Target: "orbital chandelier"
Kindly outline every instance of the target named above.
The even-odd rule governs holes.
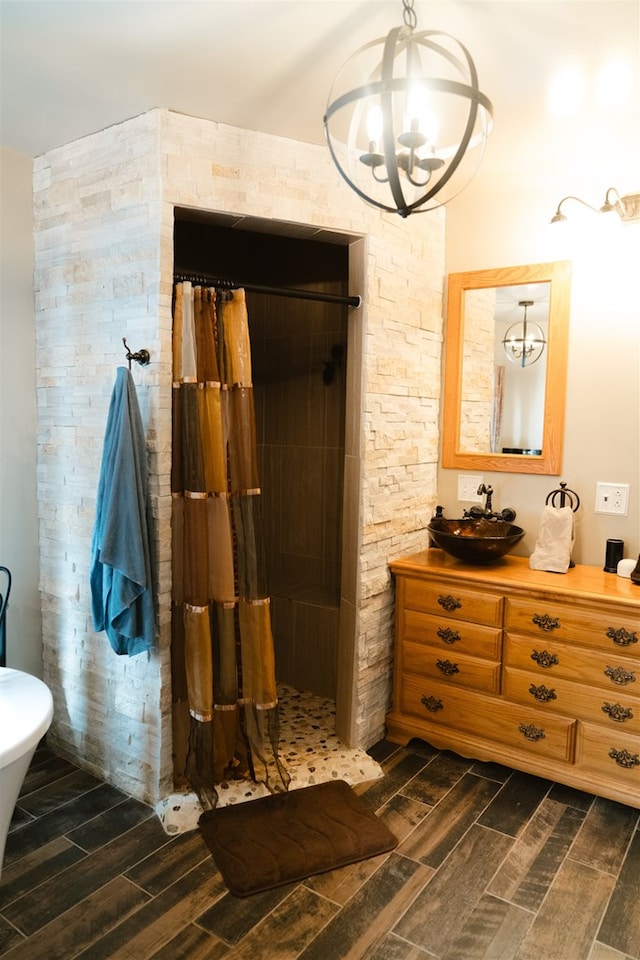
[[[533,300],[522,300],[517,304],[524,309],[523,320],[511,325],[506,332],[502,342],[505,353],[510,361],[522,367],[535,363],[543,353],[546,341],[542,330],[538,324],[527,319],[527,309],[535,304]]]
[[[492,124],[493,108],[489,99],[479,90],[476,67],[467,49],[451,35],[436,30],[416,32],[417,20],[412,0],[403,0],[403,26],[392,29],[387,36],[366,43],[345,64],[334,81],[324,119],[325,136],[334,163],[344,180],[364,201],[384,211],[395,212],[404,218],[415,212],[425,212],[447,203],[465,187],[478,168]]]

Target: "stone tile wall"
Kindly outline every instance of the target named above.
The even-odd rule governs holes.
[[[463,371],[462,380],[464,387],[461,397],[460,449],[465,452],[481,453],[491,450],[491,426],[493,410],[494,386],[496,288],[484,288],[465,292],[463,358]]]
[[[366,207],[339,179],[325,148],[243,130],[158,109],[37,157],[34,172],[38,410],[38,486],[45,679],[53,691],[56,710],[50,736],[55,748],[142,799],[154,801],[171,790],[169,623],[170,598],[171,302],[173,263],[173,214],[176,206],[304,225],[366,239],[362,429],[356,466],[361,487],[356,643],[354,745],[367,746],[382,736],[391,687],[393,598],[388,559],[427,546],[426,528],[436,497],[444,260],[444,214],[439,211],[402,220]],[[124,362],[123,335],[132,349],[149,348],[151,365],[133,368],[146,429],[156,532],[160,632],[157,652],[130,659],[115,657],[105,636],[92,632],[88,581],[91,538],[106,416],[117,366]]]
[[[44,675],[53,692],[55,711],[50,737],[55,748],[141,798],[151,800],[166,786],[171,751],[167,597],[170,586],[170,554],[166,532],[170,523],[169,462],[171,444],[169,328],[160,329],[160,278],[161,184],[158,158],[159,116],[150,114],[52,151],[34,161],[35,289],[38,411],[38,496]],[[112,651],[105,634],[96,635],[92,628],[88,577],[96,495],[107,413],[117,367],[126,364],[123,336],[133,351],[146,346],[153,358],[149,367],[133,367],[147,437],[159,559],[158,572],[162,624],[158,655],[119,659]]]

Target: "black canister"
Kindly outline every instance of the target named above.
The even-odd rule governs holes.
[[[619,561],[623,559],[624,541],[620,539],[607,539],[606,544],[606,552],[604,570],[605,572],[616,573]]]

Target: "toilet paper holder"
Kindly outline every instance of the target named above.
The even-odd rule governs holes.
[[[569,505],[574,513],[577,511],[580,505],[580,499],[577,493],[573,490],[569,489],[566,482],[560,482],[559,488],[551,491],[545,500],[545,504],[557,508],[563,508]],[[575,560],[569,559],[569,568],[575,567]]]
[[[568,488],[566,482],[560,482],[559,488],[550,492],[547,497],[545,503],[552,506],[561,508],[566,506],[570,506],[574,513],[578,510],[580,503],[579,496],[575,492]]]

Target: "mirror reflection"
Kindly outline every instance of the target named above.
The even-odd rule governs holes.
[[[550,284],[550,283],[510,285],[465,291],[460,432],[460,451],[465,452],[486,452],[522,455],[538,455],[542,454]]]
[[[443,416],[442,459],[444,467],[550,474],[560,472],[563,435],[570,284],[570,265],[567,261],[453,274],[449,275],[445,344],[445,374]]]

